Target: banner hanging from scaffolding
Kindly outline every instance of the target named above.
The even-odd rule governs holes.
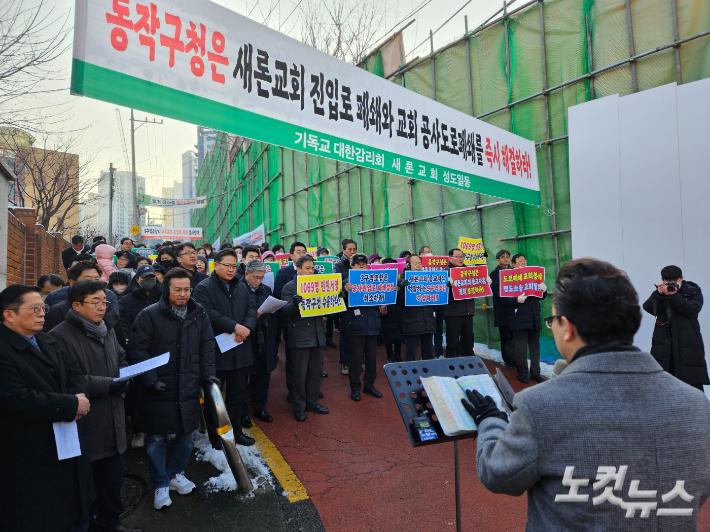
[[[206,204],[206,196],[202,196],[194,198],[165,198],[149,195],[141,192],[138,196],[138,203],[144,206],[166,208],[203,208]]]
[[[319,51],[212,2],[203,1],[196,12],[192,0],[158,0],[145,6],[121,0],[77,0],[71,89],[71,93],[99,99],[288,148],[418,180],[536,205],[540,204],[540,197],[535,147],[533,142],[474,118]]]

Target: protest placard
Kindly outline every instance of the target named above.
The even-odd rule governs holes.
[[[460,237],[458,244],[458,248],[464,253],[464,264],[467,265],[486,264],[486,257],[484,256],[485,250],[483,244],[482,239],[475,239],[463,237]]]
[[[410,283],[406,286],[405,293],[405,306],[444,305],[448,304],[448,276],[446,272],[435,272],[405,271],[405,279]]]
[[[314,272],[317,274],[333,274],[333,263],[319,260],[315,260],[314,263]]]
[[[545,270],[543,267],[531,266],[527,267],[503,270],[500,271],[500,297],[517,297],[521,295],[537,297],[542,298],[543,294],[540,284],[545,282]]]
[[[349,295],[349,307],[385,305],[395,304],[396,300],[397,269],[392,269],[377,271],[359,270],[351,269],[349,273],[349,281],[352,286]]]
[[[457,268],[452,268],[449,272],[451,279],[452,292],[454,300],[459,300],[483,297],[492,296],[491,286],[487,283],[488,271],[487,265],[478,266]]]
[[[149,257],[154,253],[155,253],[155,249],[151,248],[134,248],[133,247],[132,252],[133,253],[140,256]]]
[[[422,266],[422,271],[442,271],[447,270],[449,262],[448,256],[435,256],[432,255],[428,256],[421,256]]]
[[[342,288],[342,276],[339,274],[325,274],[323,275],[300,275],[296,277],[297,283],[297,293],[304,298],[300,305],[300,316],[304,317],[324,315],[345,311],[346,309],[344,302],[340,295]]]
[[[340,258],[336,256],[322,256],[317,258],[320,261],[330,262],[335,264],[336,263],[340,262]]]
[[[281,266],[278,262],[264,262],[267,268],[267,272],[269,272],[275,274],[277,273]]]
[[[287,266],[290,260],[290,255],[286,253],[282,254],[276,254],[274,257],[275,262],[279,263],[281,268]]]
[[[373,270],[378,270],[397,269],[398,275],[401,275],[407,265],[403,262],[394,262],[396,263],[378,264],[372,264],[368,265],[368,269]]]

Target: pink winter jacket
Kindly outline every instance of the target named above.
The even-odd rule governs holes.
[[[111,273],[117,269],[113,261],[113,257],[116,251],[114,247],[107,244],[103,244],[96,247],[95,252],[99,266],[101,267],[102,271],[101,281],[108,282],[108,278]]]

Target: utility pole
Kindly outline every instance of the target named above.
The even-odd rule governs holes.
[[[131,108],[131,115],[130,119],[131,123],[131,141],[132,173],[132,224],[140,227],[140,223],[138,207],[137,188],[136,164],[135,143],[135,132],[136,130],[135,123],[145,124],[162,125],[164,120],[157,122],[154,118],[151,122],[147,118],[144,120],[138,120],[134,118],[134,112]]]
[[[112,163],[110,163],[109,174],[109,237],[109,241],[113,246],[113,209],[114,187],[114,168]]]

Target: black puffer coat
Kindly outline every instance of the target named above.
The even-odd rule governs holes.
[[[281,300],[288,302],[281,310],[288,319],[288,348],[293,349],[308,348],[324,346],[326,341],[325,334],[325,327],[323,321],[323,316],[319,316],[301,317],[298,305],[294,305],[292,301],[297,292],[297,275],[293,280],[286,283],[283,288]]]
[[[434,334],[436,331],[436,316],[437,306],[432,305],[420,306],[405,306],[405,294],[406,288],[400,285],[397,294],[397,304],[400,308],[401,321],[402,327],[402,334],[405,336],[415,336],[427,334]],[[404,279],[404,274],[401,275],[400,282]]]
[[[698,316],[704,302],[700,287],[694,282],[684,281],[675,295],[665,296],[655,291],[643,305],[644,310],[657,318],[652,340],[651,354],[666,372],[671,370],[674,375],[687,384],[709,384],[703,341],[698,320]],[[671,369],[671,356],[673,360]]]
[[[344,317],[347,321],[347,325],[348,337],[359,336],[379,336],[381,327],[381,315],[378,306],[349,307],[349,294],[344,289],[342,295],[345,301],[347,307],[347,311]]]
[[[278,348],[275,337],[274,313],[270,314],[264,314],[257,319],[256,326],[250,335],[252,348],[252,364],[247,370],[247,374],[255,374],[258,366],[258,358],[265,358],[266,364],[266,372],[269,373],[275,370],[278,362]],[[255,309],[259,308],[269,296],[272,296],[271,288],[262,283],[254,292],[245,279],[241,279],[240,283],[245,285],[253,300]]]
[[[131,365],[170,352],[170,359],[167,364],[138,376],[133,381],[141,384],[134,423],[134,431],[156,434],[185,433],[198,429],[201,414],[200,399],[200,385],[202,380],[209,376],[215,376],[215,342],[209,318],[204,308],[192,299],[188,300],[186,317],[183,321],[175,314],[168,300],[168,288],[164,285],[163,296],[159,302],[144,309],[135,320],[129,338],[127,358]],[[156,381],[162,381],[168,388],[162,392],[157,392],[150,385]]]
[[[540,300],[547,298],[547,291],[545,291],[542,298],[532,297],[527,297],[524,303],[518,303],[517,297],[508,297],[500,298],[507,307],[508,313],[508,325],[511,331],[534,330],[541,330],[541,311]]]
[[[380,322],[380,344],[393,344],[402,343],[403,339],[400,308],[395,304],[393,305],[388,305],[386,314],[381,315]]]
[[[120,318],[123,330],[125,334],[129,335],[134,322],[140,312],[149,306],[158,302],[162,296],[162,286],[158,281],[155,286],[148,295],[138,284],[136,289],[123,297],[119,300]]]
[[[490,273],[491,281],[492,279],[491,288],[493,301],[494,327],[508,327],[508,307],[502,300],[500,296],[500,273],[503,268],[499,265]]]
[[[257,316],[257,309],[246,284],[239,282],[235,276],[229,283],[230,287],[229,292],[214,271],[210,277],[199,283],[194,291],[194,298],[206,311],[212,326],[214,337],[227,332],[233,334],[237,324],[247,327],[252,333],[256,326]],[[220,352],[215,342],[215,355],[217,371],[226,371],[244,368],[252,365],[251,333],[242,344],[224,353]]]
[[[469,299],[455,300],[453,296],[453,288],[449,282],[448,293],[448,304],[444,306],[445,312],[445,316],[455,317],[468,316],[474,316],[475,314],[476,300],[473,298]],[[449,263],[449,269],[456,267]]]

